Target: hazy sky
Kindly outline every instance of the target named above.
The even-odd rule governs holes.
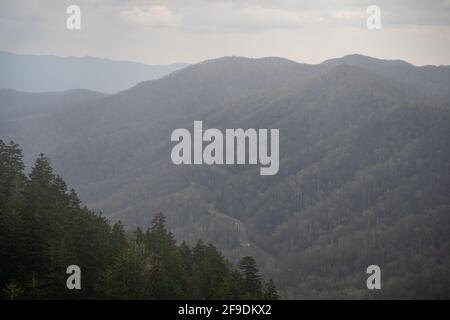
[[[450,0],[370,0],[333,0],[329,1],[315,0],[169,0],[165,1],[85,0],[0,0],[0,50],[31,54],[51,54],[63,56],[94,56],[120,60],[140,61],[150,64],[164,64],[176,62],[194,63],[202,60],[232,55],[252,57],[279,56],[301,62],[318,63],[327,59],[353,53],[359,53],[381,58],[406,60],[417,65],[432,64],[450,64]],[[66,7],[71,4],[80,5],[82,18],[82,30],[69,31],[66,27]],[[373,4],[381,8],[381,30],[368,30],[366,26],[367,6]]]

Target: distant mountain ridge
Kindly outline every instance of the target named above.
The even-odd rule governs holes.
[[[167,65],[148,65],[141,63],[125,61],[117,61],[92,57],[62,57],[46,55],[22,55],[0,51],[0,88],[7,88],[20,91],[33,92],[62,91],[74,89],[85,89],[107,93],[115,93],[129,88],[143,81],[157,79],[188,66],[184,63],[178,63]]]
[[[436,66],[432,65],[420,66],[416,66],[402,60],[384,60],[365,56],[358,54],[353,54],[339,58],[327,60],[322,65],[330,66],[342,64],[347,64],[364,68],[375,73],[397,81],[407,83],[416,90],[429,95],[435,95],[450,96],[450,66]]]

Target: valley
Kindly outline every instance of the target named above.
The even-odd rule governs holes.
[[[105,95],[86,91],[30,94],[0,89],[0,137],[6,141],[13,140],[23,147],[27,167],[40,151],[47,155],[58,173],[77,190],[83,203],[114,221],[120,221],[129,228],[149,226],[156,213],[163,212],[176,239],[195,244],[198,239],[214,243],[233,264],[244,255],[254,256],[263,273],[274,280],[283,298],[424,298],[448,296],[450,255],[450,201],[449,196],[450,128],[449,67],[417,67],[402,61],[389,61],[357,55],[351,55],[315,65],[302,64],[279,58],[250,59],[237,57],[224,57],[189,66],[158,80],[146,81],[116,94]],[[228,128],[258,128],[279,129],[279,170],[276,175],[261,176],[259,166],[242,164],[230,165],[176,165],[171,160],[171,133],[178,128],[190,128],[197,119],[223,132]],[[372,264],[380,265],[383,271],[383,292],[367,292],[365,285],[365,269]]]

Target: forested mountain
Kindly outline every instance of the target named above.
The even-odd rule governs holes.
[[[62,57],[47,55],[23,55],[0,51],[0,88],[5,88],[29,92],[62,91],[74,89],[84,89],[109,93],[115,93],[147,80],[157,79],[183,68],[188,64],[180,63],[168,65],[148,65],[140,63],[125,61],[115,61],[91,57]]]
[[[296,298],[450,298],[450,143],[450,99],[448,93],[450,72],[448,67],[416,67],[401,61],[386,61],[360,56],[349,56],[315,65],[300,64],[280,58],[251,59],[231,57],[207,61],[187,68],[156,81],[147,81],[120,93],[103,97],[85,93],[83,102],[73,102],[70,98],[46,111],[40,99],[49,99],[43,93],[25,103],[20,93],[0,92],[0,137],[17,141],[30,156],[27,164],[42,151],[50,156],[58,172],[79,191],[82,200],[92,208],[100,210],[114,221],[121,219],[126,226],[150,226],[154,217],[150,213],[162,211],[167,213],[167,223],[176,238],[194,244],[199,238],[215,243],[234,264],[243,256],[254,255],[264,274],[274,278],[283,297]],[[193,120],[202,120],[205,126],[216,128],[276,128],[280,130],[280,172],[273,176],[259,176],[259,166],[175,166],[170,159],[171,144],[170,135],[175,128],[192,129]],[[383,290],[375,292],[366,290],[366,267],[372,264],[380,265],[383,273]],[[31,108],[35,113],[18,113]]]
[[[450,84],[450,66],[435,66],[429,65],[421,67],[417,67],[404,61],[398,60],[384,60],[372,58],[361,55],[351,55],[341,58],[328,60],[322,64],[328,66],[338,65],[343,63],[364,68],[382,76],[384,76],[409,85],[411,90],[417,90],[428,98],[435,95],[449,98],[450,94],[449,90]]]
[[[213,245],[206,245],[199,241],[193,248],[184,243],[177,245],[172,235],[166,228],[164,215],[160,213],[154,217],[149,228],[144,232],[140,228],[126,231],[120,222],[110,225],[106,218],[80,206],[80,200],[73,189],[68,191],[65,182],[55,174],[47,158],[41,154],[37,159],[28,178],[23,171],[22,153],[18,145],[13,143],[6,144],[0,139],[0,299],[69,299],[73,298],[142,299],[278,299],[278,294],[272,281],[263,282],[253,257],[243,257],[236,269],[232,266]],[[75,265],[81,268],[81,284],[79,290],[69,290],[66,285],[68,267]]]

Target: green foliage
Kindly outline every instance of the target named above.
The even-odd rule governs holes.
[[[62,299],[85,298],[130,299],[204,299],[255,298],[264,296],[260,277],[254,285],[246,272],[240,273],[224,259],[221,253],[213,245],[204,245],[200,240],[193,249],[185,243],[178,245],[166,227],[165,216],[161,213],[154,216],[150,228],[144,232],[138,228],[132,233],[127,233],[120,221],[111,226],[104,218],[80,206],[80,200],[73,189],[69,191],[61,178],[55,175],[48,159],[40,154],[28,178],[24,175],[21,150],[15,143],[6,144],[0,140],[0,297],[6,299],[42,299],[55,298]],[[82,273],[82,290],[68,290],[66,286],[66,267],[74,264],[80,266]],[[252,264],[252,270],[257,274],[256,264]],[[274,290],[273,284],[267,283],[270,287]],[[253,288],[251,292],[246,287]]]

